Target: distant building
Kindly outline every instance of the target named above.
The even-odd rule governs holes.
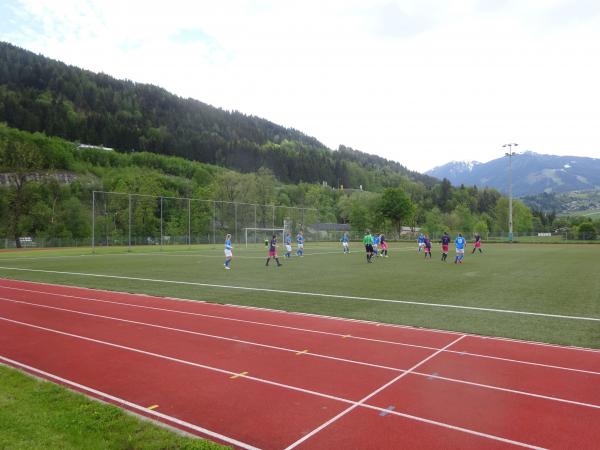
[[[115,151],[113,150],[115,149],[102,146],[91,145],[87,144],[79,144],[77,148],[80,149],[95,149],[109,151]]]
[[[411,234],[420,232],[421,228],[419,227],[415,227],[401,226],[400,233],[400,235],[411,235]]]

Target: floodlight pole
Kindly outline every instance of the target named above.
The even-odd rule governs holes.
[[[513,240],[513,219],[512,196],[512,157],[516,155],[511,148],[519,145],[516,143],[510,143],[502,145],[505,149],[507,146],[509,150],[504,155],[509,157],[509,219],[508,223],[509,227],[508,239],[511,243]]]

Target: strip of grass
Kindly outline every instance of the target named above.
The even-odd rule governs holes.
[[[11,368],[0,365],[0,449],[23,450],[73,449],[104,450],[131,450],[135,449],[154,450],[164,449],[181,450],[214,450],[227,448],[211,442],[180,435],[142,419],[133,416],[114,406],[95,401],[60,386],[31,377]]]

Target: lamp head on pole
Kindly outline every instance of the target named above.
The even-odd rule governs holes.
[[[517,154],[516,153],[512,151],[512,147],[515,147],[519,145],[516,143],[508,143],[501,146],[504,148],[508,147],[509,149],[509,151],[505,153],[505,156],[511,157]]]

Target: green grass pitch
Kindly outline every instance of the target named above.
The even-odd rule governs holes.
[[[305,257],[280,258],[283,267],[265,266],[266,249],[261,243],[249,248],[234,245],[233,270],[224,270],[222,245],[183,247],[138,247],[129,252],[122,248],[97,248],[95,254],[88,248],[0,253],[0,276],[10,278],[90,287],[295,311],[416,326],[595,348],[600,348],[600,247],[595,245],[483,244],[483,254],[471,255],[469,247],[463,265],[455,265],[452,247],[447,263],[441,262],[438,245],[434,246],[433,259],[425,260],[412,243],[390,243],[390,258],[378,258],[371,264],[366,264],[364,250],[358,243],[352,243],[350,255],[344,255],[338,243],[306,243]],[[64,272],[56,273],[12,270],[16,268]],[[515,311],[510,313],[469,308],[482,308]],[[124,277],[120,278],[94,277],[90,274]],[[383,302],[378,300],[396,300],[401,302]]]

